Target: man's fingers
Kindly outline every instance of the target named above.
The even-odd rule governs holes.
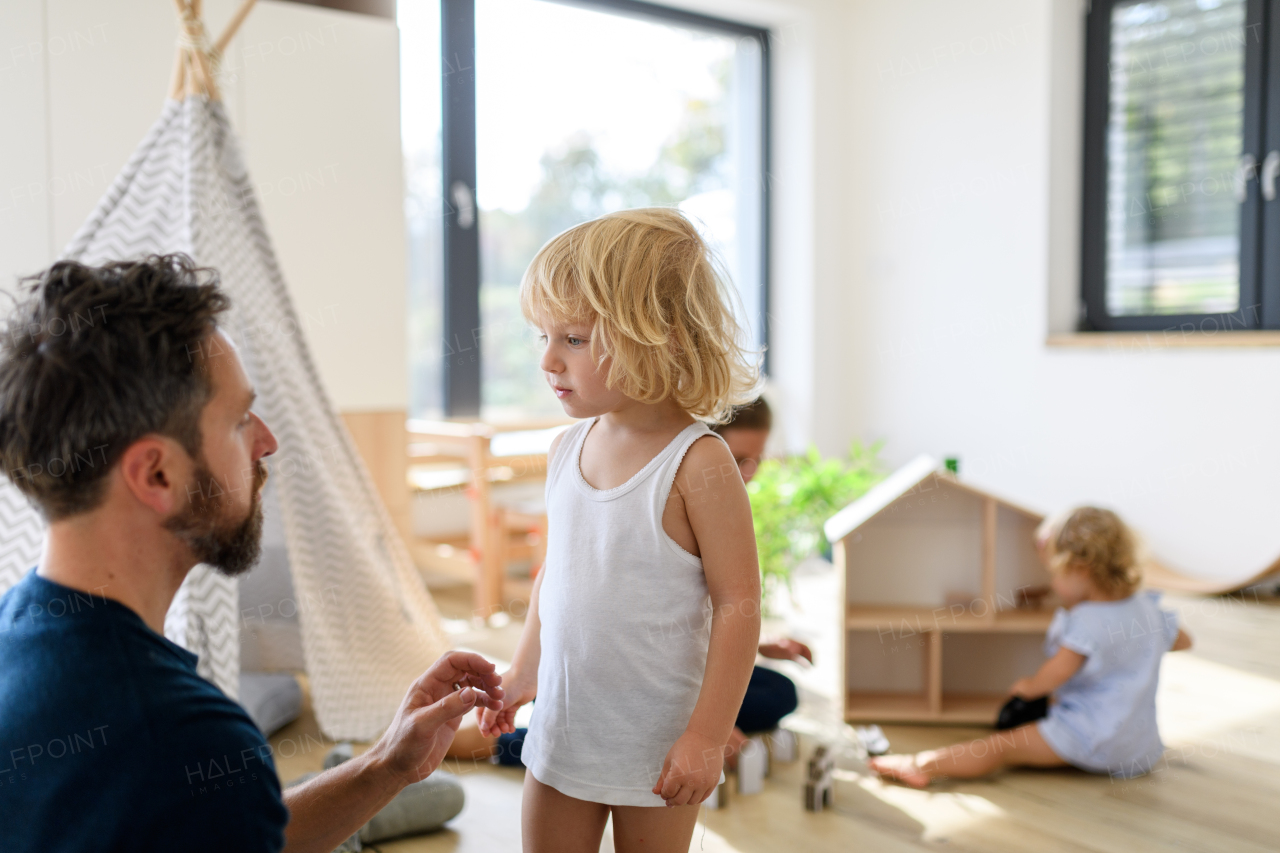
[[[459,651],[451,651],[440,657],[419,679],[419,683],[433,681],[437,683],[453,684],[458,683],[466,676],[473,676],[480,680],[486,687],[495,687],[501,683],[501,677],[497,674],[495,665],[479,654]]]
[[[477,703],[484,695],[471,688],[466,688],[460,691],[453,692],[444,698],[418,711],[415,717],[415,726],[422,725],[437,727],[444,724],[450,720],[460,717],[476,707]]]
[[[465,686],[471,686],[486,693],[490,696],[496,699],[504,698],[505,692],[503,688],[495,684],[490,684],[483,678],[472,675],[464,675],[454,683],[460,687]]]

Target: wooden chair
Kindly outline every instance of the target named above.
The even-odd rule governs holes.
[[[475,613],[485,619],[503,608],[505,602],[506,568],[511,560],[528,557],[532,562],[534,574],[545,558],[546,512],[527,507],[505,507],[495,504],[492,493],[495,484],[546,477],[547,452],[494,452],[494,439],[513,433],[532,433],[564,426],[564,421],[495,425],[482,422],[461,422],[409,420],[406,426],[411,464],[431,464],[445,470],[451,463],[458,469],[456,478],[440,477],[444,488],[463,488],[470,502],[470,523],[464,552],[455,541],[418,540],[414,545],[415,557],[426,563],[462,559],[468,562],[473,585]]]

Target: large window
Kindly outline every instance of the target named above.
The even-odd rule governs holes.
[[[675,205],[692,218],[716,251],[740,297],[741,321],[758,347],[767,343],[767,212],[768,42],[764,30],[630,0],[562,4],[533,0],[401,0],[404,124],[411,259],[412,406],[415,416],[483,417],[495,421],[530,420],[562,414],[536,367],[540,349],[520,313],[517,290],[523,271],[541,245],[565,228],[613,210],[646,205]]]
[[[1083,217],[1083,327],[1088,330],[1220,330],[1280,327],[1280,217],[1273,204],[1280,167],[1280,50],[1271,46],[1278,37],[1271,0],[1160,0],[1153,2],[1093,0],[1088,20]]]

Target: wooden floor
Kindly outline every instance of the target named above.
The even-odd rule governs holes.
[[[820,665],[805,671],[789,670],[801,687],[802,707],[787,723],[801,734],[804,758],[819,741],[838,747],[836,808],[817,815],[802,809],[802,763],[776,764],[762,794],[730,798],[728,809],[703,812],[690,849],[696,851],[914,851],[932,849],[975,851],[1107,851],[1280,851],[1280,602],[1263,597],[1167,598],[1197,642],[1194,651],[1166,656],[1157,705],[1162,735],[1169,748],[1163,764],[1147,777],[1123,782],[1072,770],[1007,772],[987,780],[945,783],[925,792],[886,783],[869,775],[836,715],[835,673],[820,664],[836,638],[822,626],[837,624],[830,572],[801,576],[794,606],[784,608],[785,621],[815,646]],[[519,814],[523,771],[480,764],[451,765],[467,792],[467,807],[442,832],[377,845],[385,853],[519,851]],[[319,768],[326,747],[309,714],[273,738],[283,779]],[[919,726],[885,726],[895,751],[919,750],[985,734],[984,729]],[[462,620],[449,623],[459,643],[500,658],[510,655],[520,624],[475,632]],[[466,617],[466,598],[445,593],[436,596],[445,614]],[[607,835],[601,851],[613,849]]]

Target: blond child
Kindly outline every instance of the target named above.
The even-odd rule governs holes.
[[[539,367],[568,415],[582,420],[558,437],[550,449],[546,490],[549,530],[546,562],[535,583],[527,620],[511,667],[503,677],[506,703],[500,711],[479,715],[483,736],[513,731],[515,709],[537,698],[521,757],[526,766],[522,826],[525,851],[598,851],[608,817],[612,816],[615,850],[687,851],[699,806],[721,779],[723,753],[752,670],[759,636],[759,576],[749,503],[734,456],[706,424],[726,419],[733,405],[751,399],[756,379],[705,242],[678,210],[657,208],[622,211],[575,227],[552,239],[534,258],[521,284],[521,309],[545,342]]]
[[[1052,587],[1064,604],[1055,614],[1044,643],[1047,660],[1033,677],[1016,680],[1009,693],[1027,699],[1052,696],[1046,718],[982,739],[912,755],[889,755],[867,762],[873,770],[917,788],[938,778],[975,778],[1011,766],[1055,767],[1071,765],[1087,771],[1128,779],[1151,771],[1165,751],[1156,724],[1155,697],[1161,658],[1166,651],[1191,648],[1191,639],[1179,628],[1175,614],[1159,608],[1159,593],[1138,590],[1140,572],[1132,534],[1112,511],[1083,506],[1062,520],[1049,521],[1038,530],[1036,543],[1050,571]]]

